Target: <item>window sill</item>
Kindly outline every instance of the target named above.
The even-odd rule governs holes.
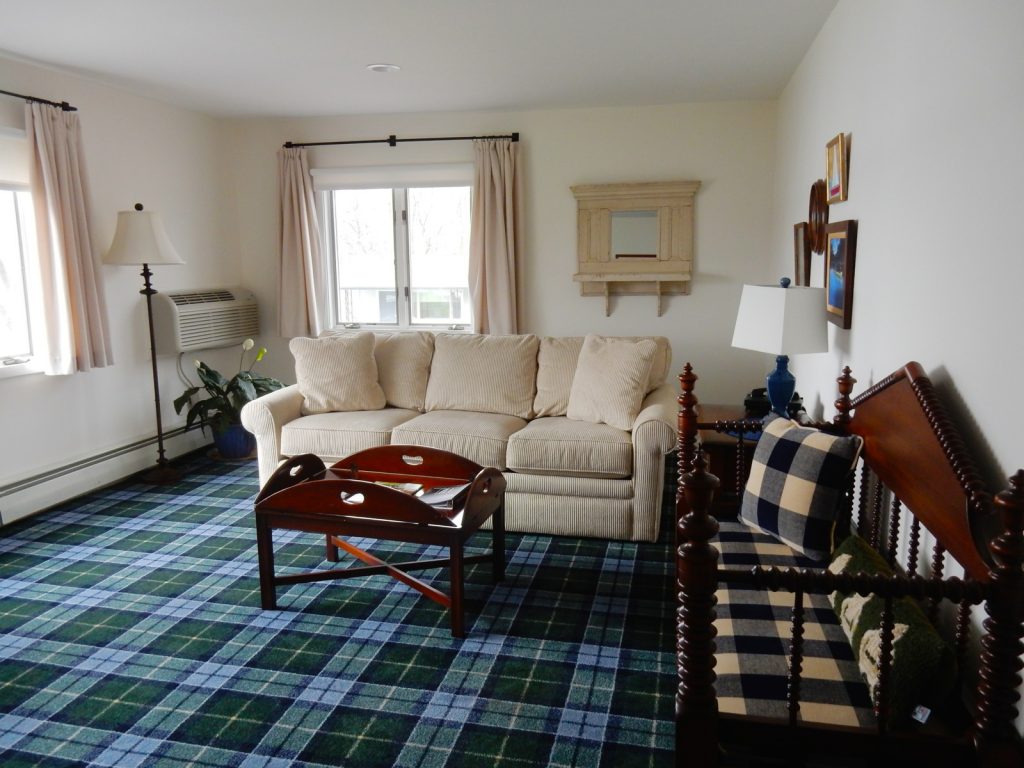
[[[26,362],[0,365],[0,380],[10,378],[34,374],[42,374],[42,367],[35,361],[29,359]]]

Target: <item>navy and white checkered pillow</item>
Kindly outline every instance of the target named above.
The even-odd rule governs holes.
[[[837,514],[840,495],[860,451],[861,439],[855,436],[844,437],[826,434],[816,429],[801,427],[794,421],[772,415],[765,420],[763,432],[755,450],[741,508],[740,518],[747,525],[775,537],[796,551],[816,560],[827,560],[832,548],[832,530]]]

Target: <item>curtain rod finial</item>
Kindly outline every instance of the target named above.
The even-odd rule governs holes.
[[[293,142],[291,141],[286,141],[283,146],[285,148],[293,148],[294,146]]]
[[[519,132],[513,132],[511,135],[511,141],[513,142],[517,142],[520,140],[520,136]]]

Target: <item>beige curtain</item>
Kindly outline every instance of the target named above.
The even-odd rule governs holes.
[[[280,202],[281,208],[278,295],[278,331],[282,337],[317,336],[325,327],[325,273],[321,255],[320,234],[313,187],[305,148],[284,148],[278,151]]]
[[[472,298],[474,331],[479,333],[508,334],[518,332],[517,309],[517,264],[522,258],[522,182],[518,167],[519,143],[504,139],[474,140],[475,167],[472,203],[472,218],[470,244],[469,285]]]
[[[26,132],[30,156],[30,182],[38,241],[38,268],[32,270],[41,306],[33,336],[37,348],[33,351],[47,375],[64,375],[113,364],[105,300],[89,231],[88,196],[80,127],[77,113],[38,103],[27,103],[25,111]]]

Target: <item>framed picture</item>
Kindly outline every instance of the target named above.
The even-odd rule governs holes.
[[[826,308],[829,321],[845,329],[850,329],[852,325],[857,225],[857,220],[848,220],[828,224],[826,228],[825,272]]]
[[[808,227],[807,222],[794,223],[794,284],[798,286],[810,286],[811,251]]]
[[[827,202],[829,205],[847,200],[849,148],[849,143],[845,135],[841,133],[827,143],[826,159],[827,163]]]

